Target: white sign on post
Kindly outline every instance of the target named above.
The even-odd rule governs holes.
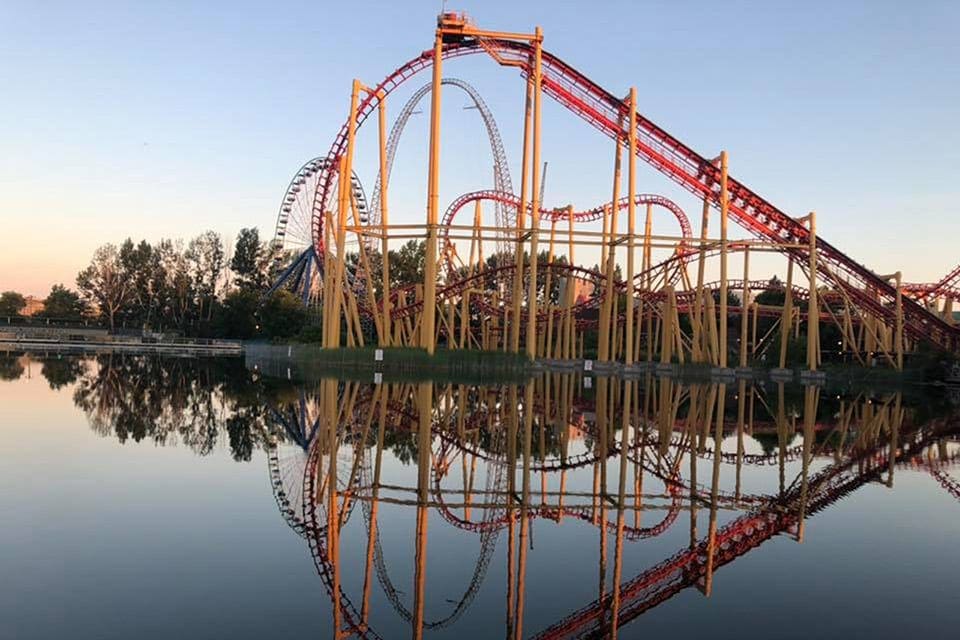
[[[380,372],[375,372],[374,375],[374,383],[377,384],[381,384],[382,382],[382,373]]]
[[[590,377],[585,377],[584,380],[584,388],[589,389],[593,388],[592,387],[592,378]]]
[[[375,352],[375,361],[378,362],[382,362],[383,360],[383,350],[381,349],[376,349]]]
[[[593,369],[593,361],[591,360],[585,360],[584,363],[584,371],[592,371]]]

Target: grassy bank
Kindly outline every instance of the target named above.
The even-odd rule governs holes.
[[[422,349],[406,348],[386,348],[382,350],[382,360],[376,360],[376,347],[325,349],[312,345],[269,345],[251,344],[246,346],[246,360],[248,368],[256,368],[265,375],[298,380],[310,380],[326,377],[337,377],[343,379],[372,380],[375,373],[381,373],[384,381],[423,381],[430,380],[460,383],[485,383],[522,382],[532,374],[532,367],[526,356],[498,351],[439,350],[432,356]]]

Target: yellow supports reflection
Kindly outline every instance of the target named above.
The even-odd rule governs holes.
[[[419,383],[417,390],[418,429],[417,434],[418,457],[417,462],[418,473],[417,490],[415,571],[414,594],[414,608],[412,624],[414,638],[419,639],[423,637],[425,588],[426,578],[429,483],[431,463],[432,439],[431,434],[433,407],[433,383]]]
[[[506,534],[506,637],[529,636],[534,593],[525,588],[533,570],[535,519],[552,528],[570,521],[563,533],[595,525],[599,539],[587,535],[599,552],[596,604],[580,627],[566,620],[572,635],[618,637],[623,626],[651,603],[691,586],[713,594],[716,571],[776,534],[787,533],[804,542],[806,518],[865,484],[881,480],[892,486],[895,471],[902,462],[933,464],[934,441],[908,421],[899,395],[878,400],[821,398],[817,386],[803,388],[802,415],[792,399],[798,396],[780,383],[765,413],[753,409],[768,406],[765,392],[740,379],[730,390],[737,402],[734,451],[734,421],[726,422],[727,385],[684,385],[667,377],[646,376],[643,380],[596,379],[596,394],[575,392],[580,375],[551,373],[518,386],[494,389],[463,384],[364,385],[323,379],[317,388],[319,428],[312,443],[308,518],[326,517],[305,527],[332,598],[334,637],[364,633],[377,618],[374,579],[383,580],[384,564],[378,534],[383,518],[380,503],[416,511],[412,607],[401,609],[415,639],[434,627],[427,610],[428,518],[434,513],[484,540],[499,530]],[[632,554],[650,548],[633,542],[657,535],[689,514],[689,544],[651,569],[653,577],[623,577]],[[360,550],[364,558],[362,604],[356,612],[344,588],[341,539],[352,542],[350,512],[363,505],[367,531]],[[390,441],[394,435],[416,441],[416,486],[393,485]],[[763,493],[750,493],[741,486],[752,463],[769,470],[773,486]],[[779,447],[770,455],[750,452],[748,434],[776,434]],[[480,559],[473,581],[482,582],[488,556]],[[400,592],[385,587],[385,592],[400,610]],[[639,527],[644,510],[654,515],[646,530]],[[655,489],[643,490],[645,466]],[[615,491],[608,484],[608,471],[616,473]],[[793,443],[801,426],[802,447]],[[586,556],[578,547],[571,560]],[[443,535],[459,535],[442,526]],[[658,516],[667,524],[657,530]],[[702,478],[709,463],[709,482]],[[532,488],[538,472],[541,486]]]

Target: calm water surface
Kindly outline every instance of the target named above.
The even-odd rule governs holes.
[[[690,386],[656,378],[628,384],[552,375],[516,387],[323,380],[307,384],[261,379],[237,362],[107,355],[87,359],[0,354],[0,638],[302,638],[365,637],[738,637],[955,637],[960,590],[960,421],[949,397],[817,391],[769,385]]]

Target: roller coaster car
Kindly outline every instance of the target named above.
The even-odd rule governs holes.
[[[470,21],[465,13],[451,12],[445,12],[438,15],[437,22],[437,27],[443,31],[442,39],[444,43],[448,43],[461,42],[464,38],[463,32],[464,28],[470,25]]]

